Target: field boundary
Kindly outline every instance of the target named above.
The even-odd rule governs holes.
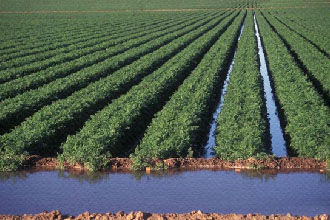
[[[151,169],[176,169],[180,168],[197,169],[233,169],[237,170],[244,169],[269,169],[284,170],[288,169],[292,170],[296,169],[301,170],[316,170],[324,173],[327,169],[327,162],[311,158],[287,157],[277,157],[269,156],[261,159],[253,158],[249,158],[245,160],[225,160],[218,158],[180,158],[156,159],[151,162]],[[78,163],[73,164],[65,162],[64,164],[60,164],[55,157],[42,157],[37,155],[33,155],[26,158],[23,169],[30,168],[45,169],[58,170],[56,169],[75,170],[87,170],[87,168]],[[106,170],[113,171],[127,170],[128,171],[133,169],[133,161],[128,158],[109,158]]]
[[[72,216],[63,214],[58,210],[55,210],[50,212],[45,211],[42,213],[36,214],[14,215],[0,215],[0,219],[17,220],[15,219],[25,220],[40,219],[59,220],[63,220],[65,219],[70,220],[93,219],[151,219],[167,219],[171,220],[178,219],[211,219],[228,220],[232,219],[251,220],[275,219],[282,220],[299,220],[306,219],[304,220],[323,219],[329,219],[330,216],[326,214],[318,215],[312,217],[292,215],[288,213],[287,215],[274,214],[270,215],[252,214],[228,214],[208,213],[204,213],[200,210],[187,213],[177,214],[179,213],[170,213],[162,214],[150,213],[138,211],[127,213],[120,211],[116,213],[107,213],[103,214],[99,213],[91,213],[87,212],[80,214],[76,216]]]
[[[232,10],[270,10],[275,9],[273,10],[284,9],[293,9],[314,8],[326,8],[323,6],[318,6],[320,7],[314,6],[296,6],[288,7],[290,6],[286,7],[271,7],[249,8],[217,8],[211,9],[213,8],[209,8],[201,9],[203,8],[195,9],[147,9],[125,10],[102,10],[80,11],[50,11],[46,10],[38,11],[16,11],[18,12],[12,11],[1,11],[0,14],[54,14],[73,13],[71,14],[80,13],[107,13],[128,12],[186,12],[207,11],[211,11]]]

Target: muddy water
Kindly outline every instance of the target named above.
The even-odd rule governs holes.
[[[254,17],[255,30],[258,44],[258,51],[260,62],[260,72],[262,76],[263,80],[267,111],[270,128],[271,140],[272,153],[276,156],[287,156],[287,151],[282,129],[280,125],[280,121],[278,115],[277,108],[275,102],[274,95],[271,87],[269,75],[266,63],[266,61],[262,43],[260,39],[259,31],[255,16]]]
[[[85,211],[105,213],[106,212],[115,212],[122,210],[126,212],[139,210],[154,213],[166,213],[170,212],[183,213],[198,210],[205,212],[230,213],[253,213],[270,214],[274,213],[283,214],[305,215],[312,216],[323,213],[330,214],[330,180],[327,175],[315,172],[279,172],[270,170],[266,173],[247,171],[236,173],[232,171],[191,170],[187,171],[174,170],[170,172],[151,173],[149,176],[144,173],[72,173],[65,171],[44,171],[34,172],[30,171],[10,173],[0,173],[0,214],[9,214],[39,213],[45,210],[53,210],[57,209],[66,214],[76,215]]]
[[[212,116],[212,120],[209,133],[208,134],[208,139],[207,143],[204,148],[206,153],[202,156],[205,158],[210,158],[214,156],[214,147],[216,144],[215,136],[215,132],[217,127],[217,120],[222,108],[224,100],[224,97],[226,93],[230,78],[230,76],[232,72],[234,64],[236,52],[237,52],[237,47],[236,47],[234,55],[227,73],[225,82],[224,83],[222,91],[221,89],[220,99],[217,106],[215,111]],[[241,27],[239,37],[238,36],[238,41],[239,41],[243,32],[245,22],[244,22]]]

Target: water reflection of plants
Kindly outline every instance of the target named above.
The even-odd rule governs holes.
[[[27,172],[19,171],[15,171],[11,172],[0,172],[0,180],[1,184],[3,182],[12,181],[14,183],[19,180],[26,179],[28,178]]]
[[[61,170],[62,171],[58,171],[58,176],[59,178],[70,179],[74,179],[79,181],[80,183],[87,182],[91,184],[99,183],[101,182],[109,179],[109,173],[107,172],[102,172],[98,171],[98,172],[81,171],[73,170],[69,171],[65,171]]]
[[[14,183],[19,180],[25,180],[30,177],[34,176],[30,174],[36,174],[42,172],[56,172],[58,178],[78,180],[81,184],[82,183],[86,182],[90,184],[95,184],[100,183],[104,181],[112,181],[111,175],[128,175],[137,181],[140,181],[144,179],[149,180],[156,178],[160,179],[163,178],[171,178],[175,177],[178,178],[185,173],[189,172],[193,172],[197,177],[199,172],[212,172],[212,175],[224,175],[224,173],[231,174],[239,175],[244,179],[258,179],[266,182],[270,180],[275,180],[278,174],[288,174],[288,175],[296,173],[319,173],[315,170],[278,170],[274,169],[254,170],[245,170],[243,169],[238,172],[234,172],[234,170],[226,170],[210,169],[206,170],[198,169],[172,169],[168,170],[151,171],[150,173],[139,171],[129,171],[107,172],[102,172],[100,171],[96,172],[82,171],[76,170],[62,171],[52,171],[30,170],[26,171],[6,172],[0,172],[0,183],[4,183],[10,181]],[[330,181],[330,171],[328,171],[319,175],[320,181],[325,182]]]
[[[264,172],[261,170],[245,170],[241,172],[240,171],[240,175],[244,178],[242,179],[260,179],[262,181],[268,182],[268,180],[275,180],[277,176],[278,172]]]

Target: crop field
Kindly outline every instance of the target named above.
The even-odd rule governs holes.
[[[106,168],[109,157],[131,157],[135,168],[143,169],[156,159],[202,157],[210,150],[213,157],[230,160],[267,157],[267,155],[316,158],[322,160],[330,160],[330,1],[322,0],[182,0],[137,0],[90,1],[84,0],[0,0],[0,171],[20,169],[28,155],[39,155],[43,157],[56,157],[60,163],[78,163],[90,170]],[[273,123],[268,102],[274,102],[275,110],[274,116],[279,125],[279,133],[273,133]],[[277,155],[274,150],[280,146],[274,141],[281,136],[284,140],[284,155]],[[271,98],[266,97],[266,80],[260,71],[267,68]],[[205,147],[209,141],[209,135],[215,139],[213,146],[209,149]]]

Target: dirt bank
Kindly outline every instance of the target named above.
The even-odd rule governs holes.
[[[203,213],[200,211],[194,211],[190,213],[182,214],[155,214],[140,212],[133,212],[129,213],[119,212],[115,214],[111,213],[101,214],[97,214],[95,213],[91,214],[87,212],[84,213],[75,217],[73,216],[62,215],[59,211],[53,211],[49,213],[46,212],[34,215],[13,216],[11,215],[0,215],[0,219],[7,220],[44,220],[48,219],[59,220],[65,219],[69,220],[73,219],[77,220],[90,219],[99,219],[106,220],[110,219],[129,220],[134,220],[132,219],[141,220],[145,219],[154,220],[162,220],[169,219],[167,220],[178,219],[192,219],[209,220],[213,219],[228,220],[266,220],[264,219],[273,220],[328,220],[330,219],[329,215],[326,214],[313,217],[299,216],[291,216],[290,214],[284,215],[270,215],[268,216],[256,214],[241,215],[239,214],[227,214]]]
[[[173,168],[186,168],[209,169],[279,169],[316,169],[325,170],[327,167],[327,163],[324,161],[320,161],[315,159],[309,158],[285,157],[268,157],[270,158],[259,159],[259,160],[252,158],[245,160],[239,160],[233,161],[223,160],[216,158],[207,159],[201,158],[173,158],[165,160],[156,160],[152,162],[153,166],[161,167],[170,169]],[[39,156],[29,156],[24,163],[25,167],[47,168],[51,169],[55,169],[59,168],[56,158],[43,158]],[[130,169],[132,166],[132,161],[128,158],[111,158],[109,161],[109,170],[113,170]],[[63,165],[65,169],[75,169],[84,170],[84,167],[79,164],[73,164],[67,163]]]

